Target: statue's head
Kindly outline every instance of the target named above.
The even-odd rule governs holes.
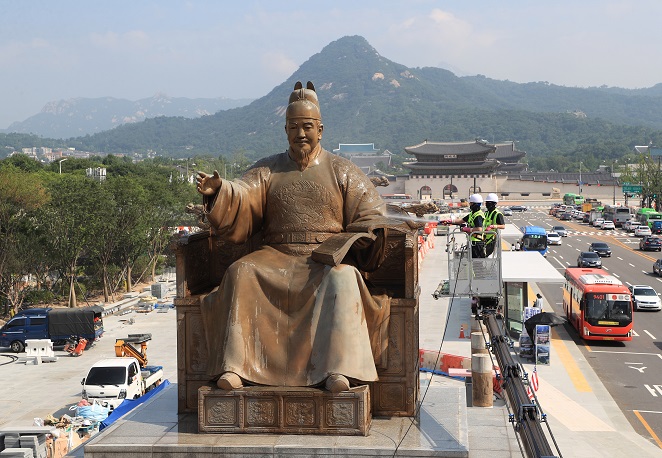
[[[305,90],[301,82],[297,82],[290,96],[286,114],[286,123],[285,128],[288,138],[291,158],[297,162],[302,170],[306,168],[311,158],[317,154],[317,150],[321,147],[319,143],[322,137],[323,127],[318,99],[312,82],[308,82]]]

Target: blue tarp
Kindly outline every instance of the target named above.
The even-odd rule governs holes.
[[[107,418],[100,423],[99,429],[100,431],[109,426],[114,422],[132,410],[136,407],[150,399],[161,391],[171,383],[165,378],[159,386],[146,393],[146,394],[137,399],[126,399],[116,408],[113,411]]]

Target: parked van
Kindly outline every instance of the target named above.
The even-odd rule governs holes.
[[[51,308],[37,308],[19,312],[0,329],[0,347],[10,347],[12,351],[18,353],[23,351],[25,347],[25,341],[31,339],[50,339],[56,345],[62,345],[71,337],[85,338],[88,342],[88,346],[101,337],[104,331],[102,315],[104,308],[99,306],[57,309]]]

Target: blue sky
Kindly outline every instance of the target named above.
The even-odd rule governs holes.
[[[659,21],[662,16],[662,3],[658,0],[557,0],[553,2],[468,0],[373,0],[301,2],[270,0],[216,1],[132,0],[94,1],[0,0],[0,129],[39,112],[47,102],[77,97],[113,97],[135,100],[161,93],[176,97],[260,98],[291,75],[304,62],[330,42],[346,35],[363,35],[383,57],[411,67],[433,66],[447,68],[459,76],[481,74],[491,78],[518,82],[547,81],[557,85],[586,87],[603,85],[633,88],[650,87],[662,81],[662,60],[659,45]]]

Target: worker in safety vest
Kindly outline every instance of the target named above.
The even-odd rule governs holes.
[[[483,229],[485,216],[481,210],[481,206],[483,202],[483,197],[479,194],[472,194],[469,199],[470,213],[462,218],[457,218],[441,221],[444,225],[455,224],[463,226],[461,230],[470,234],[472,253],[473,258],[485,258],[485,247]]]
[[[485,200],[485,205],[487,209],[484,220],[484,229],[489,232],[485,234],[485,246],[486,256],[490,256],[494,251],[497,238],[494,231],[505,229],[505,220],[503,214],[496,207],[498,200],[498,196],[494,193],[489,193]]]

